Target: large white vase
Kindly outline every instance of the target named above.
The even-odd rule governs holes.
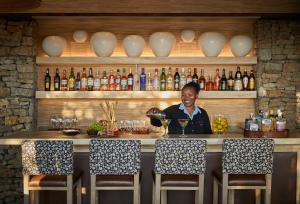
[[[43,49],[49,57],[57,57],[61,56],[67,44],[65,39],[63,37],[57,36],[47,36],[47,37],[43,39],[42,43],[42,47]]]
[[[181,33],[181,40],[182,38],[183,42],[188,43],[190,43],[194,40],[195,36],[195,31],[191,30],[183,30]]]
[[[90,40],[91,47],[94,51],[97,56],[102,57],[110,57],[113,52],[117,44],[117,40],[116,36],[112,33],[108,32],[98,32],[93,34]]]
[[[230,45],[231,50],[234,56],[241,57],[243,57],[247,55],[251,50],[253,45],[253,41],[249,36],[243,35],[237,35],[233,37],[232,37],[229,43]]]
[[[198,42],[199,46],[202,50],[205,56],[210,57],[217,57],[223,49],[225,44],[225,37],[222,33],[216,32],[206,32],[202,34],[201,35]]]
[[[168,57],[171,51],[175,45],[176,44],[176,40],[175,36],[171,33],[167,32],[157,32],[150,35],[149,42],[150,48],[151,48],[155,56],[160,57]]]
[[[139,57],[142,53],[145,46],[145,41],[143,37],[139,35],[127,35],[123,40],[123,47],[125,52],[128,57]]]

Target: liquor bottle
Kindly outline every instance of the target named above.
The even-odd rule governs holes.
[[[198,77],[197,72],[197,68],[194,68],[194,73],[192,77],[192,81],[196,83],[198,83]]]
[[[286,128],[286,120],[283,116],[283,114],[278,108],[277,112],[276,125],[276,131],[284,131]]]
[[[138,66],[136,63],[135,67],[135,71],[133,77],[133,90],[135,91],[139,91],[140,89],[140,80],[139,82],[140,78],[140,77],[138,73]]]
[[[72,66],[68,81],[68,90],[71,91],[75,91],[75,76],[73,67]]]
[[[83,70],[81,78],[81,90],[86,91],[88,90],[87,79],[86,74],[86,70],[84,67]]]
[[[191,72],[191,68],[188,68],[188,73],[186,77],[186,83],[189,83],[193,81]]]
[[[45,91],[50,91],[51,83],[51,78],[49,72],[49,68],[47,68],[45,76]]]
[[[108,90],[112,91],[116,90],[115,79],[115,77],[113,71],[114,70],[110,70],[110,74],[108,78]]]
[[[94,80],[94,84],[93,89],[95,91],[99,91],[100,90],[101,82],[100,77],[98,69],[96,72],[96,76]]]
[[[269,116],[268,112],[265,112],[263,115],[261,127],[262,132],[263,131],[270,131],[272,127],[272,121]]]
[[[247,71],[245,68],[244,74],[242,79],[243,83],[243,90],[248,90],[249,88],[249,78],[247,72]]]
[[[270,116],[269,116],[271,120],[271,125],[270,130],[273,131],[276,129],[276,115],[275,117],[274,112],[272,108],[270,111]]]
[[[263,115],[264,115],[262,110],[259,110],[258,114],[256,118],[258,123],[259,129],[260,130],[262,130],[262,123]]]
[[[204,75],[204,71],[205,70],[201,69],[201,73],[199,78],[199,82],[200,90],[205,90],[206,88],[206,80]]]
[[[171,67],[169,67],[167,76],[165,77],[167,78],[166,83],[166,90],[171,91],[173,90],[174,84],[172,72]]]
[[[147,81],[146,90],[148,91],[152,91],[153,89],[153,80],[151,76],[151,75],[150,71],[148,74]]]
[[[92,71],[92,68],[89,68],[89,75],[87,79],[88,91],[93,91],[94,79]]]
[[[243,88],[241,76],[240,67],[237,67],[237,71],[235,75],[234,88],[235,91],[241,91]]]
[[[155,69],[155,74],[153,78],[153,90],[155,91],[159,91],[160,89],[160,84],[159,80],[160,82],[158,74],[158,69]]]
[[[212,80],[212,76],[210,73],[209,76],[207,83],[206,81],[206,91],[213,91],[214,89],[214,82]]]
[[[227,89],[227,80],[225,70],[225,68],[223,68],[222,73],[222,77],[220,81],[220,90],[222,91],[226,91]]]
[[[249,78],[249,90],[251,91],[255,90],[256,86],[255,81],[255,77],[253,71],[254,70],[251,70]]]
[[[132,73],[132,69],[130,67],[129,73],[127,79],[127,87],[128,91],[133,91],[133,88],[134,84],[132,83],[134,83],[133,79],[134,77]]]
[[[216,91],[220,90],[220,80],[221,78],[219,74],[219,69],[216,69],[216,73],[214,79],[214,90]]]
[[[108,78],[106,72],[107,71],[103,71],[103,75],[100,81],[101,83],[100,90],[103,91],[107,91],[108,89]]]
[[[117,69],[117,72],[115,82],[115,86],[116,84],[115,89],[116,91],[120,91],[121,89],[121,78],[120,69]]]
[[[187,80],[185,72],[185,68],[183,68],[181,69],[180,84],[180,89],[182,89],[187,82]]]
[[[61,81],[61,91],[67,91],[68,89],[68,80],[66,76],[66,70],[63,70],[63,75]]]
[[[59,70],[60,69],[56,68],[56,73],[54,79],[54,91],[60,91],[60,81]]]
[[[81,89],[81,85],[80,72],[77,72],[77,76],[75,82],[75,89],[76,91],[80,91]]]
[[[176,68],[176,71],[174,77],[174,90],[176,91],[180,91],[180,76],[178,70],[178,68]]]
[[[227,81],[228,85],[228,89],[229,91],[233,91],[234,89],[234,81],[232,73],[232,71],[229,72],[229,77]]]
[[[160,76],[160,91],[166,91],[166,81],[165,68],[162,68],[162,72]]]
[[[146,82],[147,84],[146,77],[145,70],[146,69],[142,68],[140,78],[140,91],[146,91]]]
[[[127,91],[127,79],[126,70],[127,69],[123,68],[123,71],[121,79],[121,90],[123,91]]]

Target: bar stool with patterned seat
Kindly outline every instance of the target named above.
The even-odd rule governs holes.
[[[136,204],[140,203],[140,182],[141,156],[141,142],[138,140],[114,140],[105,139],[101,140],[90,140],[90,163],[91,185],[91,204],[98,203],[98,191],[105,190],[133,190],[133,203]]]
[[[223,144],[223,166],[222,170],[212,172],[214,175],[214,190],[213,203],[218,204],[218,185],[222,185],[222,203],[227,204],[229,198],[229,203],[234,203],[234,190],[247,189],[254,189],[256,194],[256,204],[259,204],[261,199],[261,190],[265,190],[265,204],[271,204],[271,186],[273,166],[273,159],[274,141],[271,139],[224,139]]]
[[[56,141],[39,140],[35,141],[25,141],[22,145],[22,154],[23,176],[24,180],[23,184],[24,192],[24,204],[29,204],[30,196],[29,192],[32,191],[34,192],[34,199],[30,199],[37,203],[39,203],[38,192],[42,190],[53,191],[67,191],[67,204],[72,204],[73,198],[73,189],[76,189],[77,193],[77,203],[81,204],[81,178],[80,174],[76,175],[73,175],[73,141]]]
[[[195,204],[203,204],[204,180],[204,175],[206,168],[206,156],[207,146],[205,140],[189,139],[164,139],[162,140],[157,140],[155,147],[155,169],[154,171],[155,175],[153,186],[153,198],[154,204],[158,204],[160,203],[167,204],[167,190],[190,190],[195,191]]]

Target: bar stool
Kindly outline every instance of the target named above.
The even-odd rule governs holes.
[[[90,158],[91,190],[91,204],[98,203],[98,190],[133,190],[133,203],[138,204],[140,201],[140,182],[141,156],[141,142],[138,140],[114,140],[105,139],[101,140],[90,140]]]
[[[222,171],[214,171],[214,190],[213,203],[218,204],[218,185],[222,185],[222,203],[227,204],[229,197],[229,203],[234,203],[234,190],[247,189],[254,189],[256,194],[256,204],[259,204],[261,199],[261,190],[265,190],[265,204],[271,204],[271,187],[273,164],[273,159],[274,141],[271,139],[224,139],[223,144],[223,166]]]
[[[164,139],[162,140],[157,140],[155,147],[155,171],[154,169],[155,176],[153,186],[153,198],[154,204],[158,204],[160,203],[167,204],[167,190],[190,190],[195,191],[195,204],[203,204],[204,180],[204,175],[206,168],[206,156],[207,146],[205,140],[189,139]]]
[[[72,192],[76,187],[77,195],[77,204],[81,204],[81,178],[80,174],[76,175],[73,175],[73,141],[56,141],[38,140],[36,141],[25,141],[22,145],[22,154],[23,174],[24,204],[29,204],[30,197],[28,192],[33,191],[34,193],[33,199],[34,203],[39,203],[38,192],[43,190],[52,191],[67,191],[67,204],[72,204],[73,198]]]

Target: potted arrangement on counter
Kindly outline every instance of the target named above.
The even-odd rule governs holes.
[[[106,131],[106,126],[101,122],[95,122],[93,123],[89,126],[87,130],[87,134],[91,136],[103,135]]]

